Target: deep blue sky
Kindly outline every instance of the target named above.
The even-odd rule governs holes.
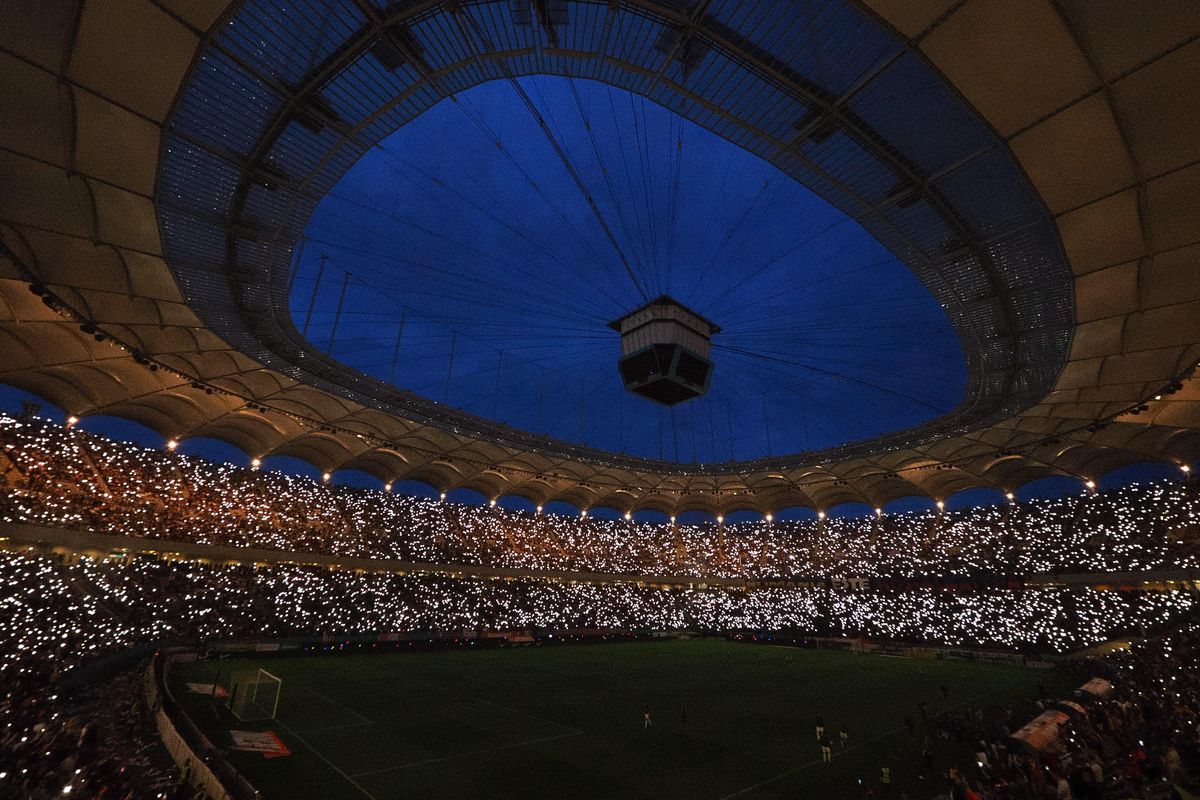
[[[311,341],[348,364],[435,400],[569,441],[666,460],[713,462],[824,448],[909,427],[953,408],[963,396],[964,370],[960,346],[942,310],[911,273],[855,222],[764,161],[666,109],[622,90],[585,80],[538,76],[520,82],[597,205],[617,244],[613,245],[531,111],[508,81],[494,81],[442,102],[368,152],[325,199],[310,221],[292,295],[293,318],[304,329],[321,260],[327,258],[308,327]],[[646,296],[670,294],[722,326],[713,347],[714,376],[708,396],[667,409],[625,391],[616,370],[620,339],[606,324],[643,303]],[[631,263],[638,285],[622,266],[621,254]],[[344,284],[346,292],[340,317],[335,313]]]

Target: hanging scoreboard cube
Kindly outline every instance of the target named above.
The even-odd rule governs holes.
[[[664,405],[674,405],[707,393],[713,370],[713,363],[710,359],[711,337],[721,330],[718,326],[670,297],[662,296],[611,322],[608,326],[620,334],[622,355],[617,364],[625,386],[630,391]]]

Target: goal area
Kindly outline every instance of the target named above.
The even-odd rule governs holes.
[[[231,712],[238,720],[245,721],[275,719],[282,682],[280,678],[262,669],[251,671],[233,673],[230,680],[229,707]]]

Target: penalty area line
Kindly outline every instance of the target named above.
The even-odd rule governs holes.
[[[311,752],[335,771],[344,779],[370,800],[379,800],[354,779],[357,776],[352,776],[348,774],[309,743],[301,736],[280,720],[276,719],[275,722],[277,724],[303,745]]]
[[[315,689],[305,686],[301,686],[302,690],[306,691],[354,716],[364,724],[374,724],[375,721],[359,713],[353,709]]]

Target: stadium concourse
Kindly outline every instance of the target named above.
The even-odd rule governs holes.
[[[1200,4],[1182,0],[853,0],[8,0],[0,5],[0,444],[0,798],[517,797],[597,796],[1067,798],[1193,798],[1200,787],[1200,298]],[[226,695],[280,651],[279,704],[258,720]],[[338,693],[333,653],[343,653],[412,695]],[[488,697],[446,692],[441,710],[401,678],[424,670],[491,687]],[[299,730],[306,698],[351,722]],[[544,681],[522,695],[520,674]]]

